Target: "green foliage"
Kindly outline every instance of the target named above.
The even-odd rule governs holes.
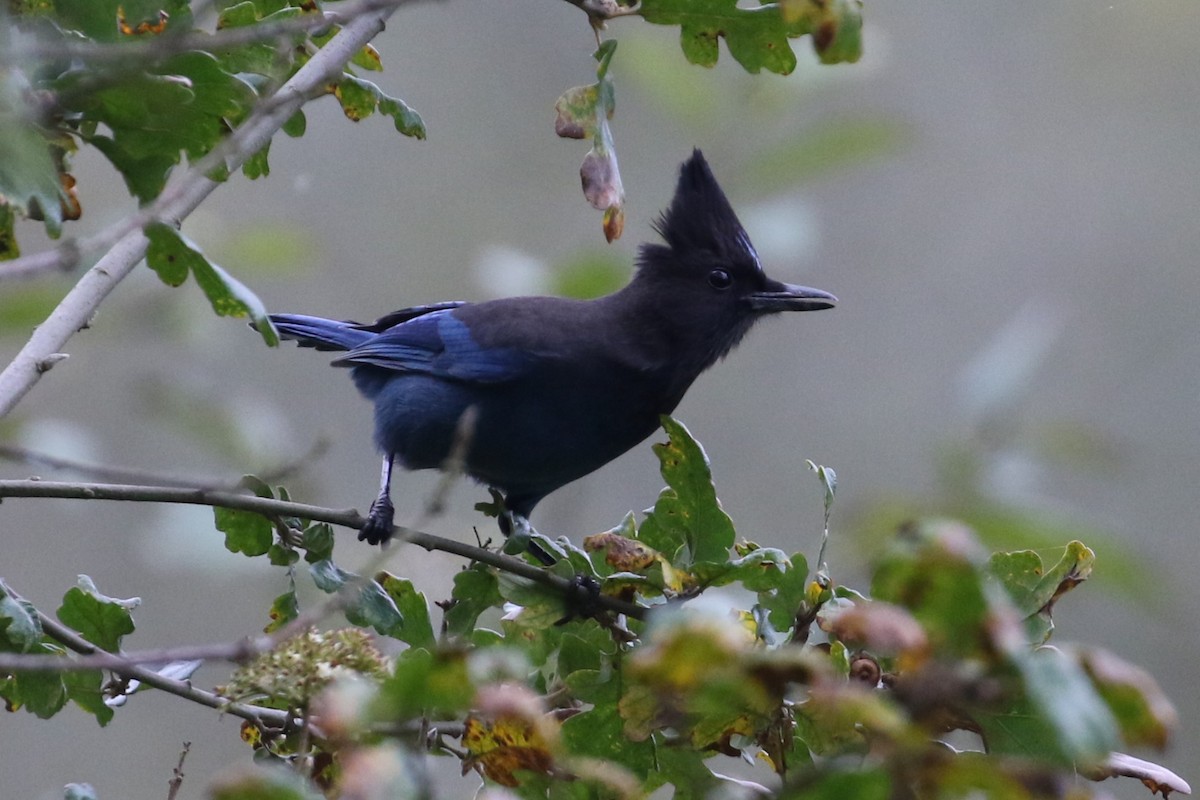
[[[278,336],[270,322],[264,305],[253,292],[203,255],[198,248],[172,227],[162,223],[153,223],[145,228],[149,242],[146,257],[147,263],[165,283],[171,286],[181,286],[190,272],[207,297],[215,313],[221,316],[249,317],[266,343],[272,346],[278,344]]]
[[[20,255],[14,222],[22,216],[43,221],[50,236],[58,237],[64,222],[81,216],[70,164],[72,154],[84,145],[96,148],[117,169],[132,196],[144,205],[154,201],[184,158],[193,164],[216,149],[257,107],[309,60],[311,52],[331,39],[341,28],[334,24],[317,36],[302,27],[281,28],[324,13],[318,4],[297,0],[248,0],[219,3],[215,31],[192,30],[195,22],[187,0],[57,0],[39,3],[12,3],[1,24],[14,27],[34,48],[14,62],[21,68],[0,70],[0,261]],[[330,88],[351,120],[363,119],[378,108],[404,136],[425,139],[425,126],[416,110],[354,74],[355,69],[378,71],[383,67],[379,52],[368,46],[359,51]],[[192,270],[218,314],[252,314],[258,320],[261,304],[240,284],[193,249],[201,263]],[[269,144],[247,158],[242,171],[251,179],[269,175]],[[55,46],[94,45],[96,60],[62,58]],[[299,111],[282,128],[289,137],[303,136],[306,125]],[[173,49],[174,38],[187,35],[212,46]],[[224,181],[231,167],[223,158],[211,164],[210,177]],[[264,33],[226,44],[224,31],[252,32],[256,27]],[[5,29],[2,40],[13,38]]]
[[[237,509],[214,507],[215,528],[226,534],[225,546],[230,552],[241,553],[251,557],[266,554],[270,549],[273,538],[273,527],[269,520],[256,513]],[[241,487],[251,490],[258,497],[274,497],[270,487],[253,476],[247,476],[241,480]]]
[[[5,673],[0,669],[0,697],[4,698],[11,712],[23,708],[41,718],[49,718],[61,711],[68,701],[72,701],[104,726],[112,719],[114,712],[105,702],[105,678],[99,669],[60,672],[30,670]],[[81,574],[77,586],[67,591],[57,614],[59,620],[88,642],[108,651],[120,650],[122,638],[136,630],[130,612],[140,604],[139,598],[117,599],[101,594],[90,577]],[[0,652],[18,652],[67,658],[66,652],[57,639],[47,634],[35,608],[0,581]]]
[[[394,600],[377,580],[361,581],[360,576],[339,567],[330,560],[314,562],[309,570],[315,585],[324,592],[333,593],[358,585],[358,592],[349,591],[342,607],[347,620],[355,625],[374,628],[379,634],[403,639],[404,619]]]
[[[105,650],[112,651],[118,649],[122,637],[134,631],[134,626],[130,611],[140,605],[140,598],[121,600],[101,595],[88,575],[80,575],[78,585],[67,592],[57,613],[60,620],[74,629],[90,642]]]
[[[604,211],[603,232],[610,243],[621,236],[624,223],[624,191],[619,171],[612,132],[609,123],[615,111],[615,91],[614,84],[608,73],[618,43],[614,39],[602,43],[593,55],[598,63],[596,84],[572,88],[563,94],[556,103],[555,131],[561,138],[592,139],[592,147],[585,157],[580,172],[585,197],[594,208]]]
[[[642,0],[638,12],[649,23],[680,26],[680,43],[685,57],[692,63],[710,67],[717,63],[719,51],[718,42],[723,37],[732,57],[747,71],[754,73],[764,70],[784,75],[792,73],[796,66],[796,58],[788,42],[789,38],[811,34],[814,48],[823,63],[854,62],[861,56],[861,2],[857,0],[785,0],[779,3],[765,3],[756,7],[746,7],[733,0]]]
[[[663,477],[668,483],[637,533],[638,540],[666,555],[674,566],[684,567],[703,562],[724,562],[734,542],[733,523],[721,508],[716,496],[706,455],[681,424],[664,416],[662,423],[670,438],[668,442],[654,445],[653,449],[660,460]]]
[[[1095,554],[1076,541],[1047,563],[1029,551],[987,554],[965,526],[936,520],[904,528],[873,570],[870,598],[822,573],[810,577],[807,559],[737,539],[732,520],[720,509],[705,452],[680,423],[664,417],[667,441],[654,445],[667,486],[640,524],[632,513],[613,530],[588,538],[583,548],[538,537],[537,542],[560,560],[550,571],[565,577],[583,573],[597,581],[602,595],[640,605],[648,621],[600,610],[593,619],[573,614],[555,590],[478,562],[457,573],[437,627],[427,598],[406,578],[382,572],[368,579],[337,566],[330,529],[289,517],[266,525],[266,548],[247,518],[224,519],[226,535],[281,568],[286,590],[271,603],[269,631],[299,617],[295,566],[304,552],[314,585],[335,597],[353,628],[302,632],[239,669],[220,692],[270,709],[314,709],[328,738],[305,744],[299,730],[252,738],[266,758],[285,758],[302,746],[314,747],[326,779],[363,779],[361,759],[381,759],[408,775],[419,748],[450,754],[521,798],[637,796],[669,784],[677,797],[701,797],[728,785],[712,756],[740,757],[775,775],[786,797],[892,796],[899,786],[932,786],[1018,797],[1032,779],[1049,786],[1076,773],[1106,774],[1120,745],[1163,746],[1175,715],[1150,675],[1104,651],[1081,647],[1048,648],[1054,603],[1089,577]],[[70,699],[105,723],[111,716],[96,671],[30,672],[10,673],[0,687],[9,704],[49,718]],[[133,629],[129,611],[137,602],[107,599],[85,578],[66,595],[58,617],[104,649],[115,650]],[[65,654],[44,635],[35,609],[0,585],[0,630],[7,650]],[[224,778],[223,791],[304,792],[306,783],[276,787],[271,772]],[[435,720],[459,720],[461,746],[442,745],[440,735],[413,744],[407,731],[424,730]],[[986,750],[953,751],[938,741],[950,729],[973,730]],[[696,602],[697,596],[714,587],[737,587],[752,604]],[[1120,773],[1151,776],[1157,786],[1180,787],[1178,777],[1145,761]],[[389,663],[364,629],[402,649]],[[821,467],[824,501],[833,504],[834,472]],[[249,478],[245,485],[261,496],[288,495]]]
[[[768,796],[818,798],[961,797],[1087,796],[1077,775],[1134,774],[1165,794],[1183,783],[1164,769],[1111,752],[1119,746],[1164,746],[1177,720],[1151,676],[1104,650],[1080,646],[1050,647],[1055,603],[1091,576],[1096,554],[1076,540],[1046,562],[1032,550],[986,553],[974,531],[958,522],[930,521],[906,526],[873,566],[869,595],[838,583],[824,560],[824,537],[815,561],[742,539],[717,498],[708,457],[682,424],[663,417],[666,441],[654,444],[665,486],[652,508],[576,545],[523,529],[504,543],[504,552],[521,557],[532,543],[556,559],[547,574],[598,587],[597,610],[566,601],[555,587],[510,573],[480,551],[433,604],[407,575],[350,571],[337,564],[333,527],[306,519],[215,507],[213,516],[229,550],[259,560],[274,586],[264,631],[282,640],[239,666],[220,691],[222,698],[288,714],[289,725],[247,724],[242,733],[268,767],[218,775],[210,790],[216,800],[304,800],[324,796],[426,796],[421,760],[427,752],[452,758],[519,798],[640,798],[665,786],[677,798],[741,796],[753,790],[724,775],[720,758],[756,765]],[[16,219],[39,218],[53,237],[79,213],[69,159],[77,148],[92,145],[110,160],[141,205],[152,203],[184,159],[225,181],[237,160],[217,157],[228,136],[338,32],[302,24],[321,8],[305,0],[220,0],[215,27],[182,53],[169,46],[196,24],[186,0],[43,0],[8,4],[20,33],[41,45],[27,67],[0,70],[0,258],[17,256]],[[857,0],[784,0],[756,5],[727,0],[646,0],[617,10],[678,28],[686,60],[712,67],[724,39],[731,56],[748,72],[790,73],[798,64],[789,40],[808,35],[821,62],[855,61],[861,54],[861,7]],[[0,581],[0,653],[45,656],[67,665],[74,652],[122,651],[138,601],[106,597],[83,575],[56,612],[63,629]],[[616,40],[599,42],[595,83],[566,91],[556,104],[558,135],[592,140],[581,170],[586,199],[603,212],[607,238],[621,235],[624,197],[614,142]],[[278,341],[261,301],[170,225],[151,221],[146,263],[171,287],[194,277],[216,314],[248,317],[269,345]],[[52,718],[71,701],[105,725],[130,691],[111,687],[100,669],[0,669],[0,694],[10,708]],[[747,170],[782,182],[811,177],[838,159],[856,161],[895,144],[892,127],[856,124],[812,128],[784,138]],[[421,116],[355,71],[380,71],[380,54],[365,46],[326,87],[350,121],[385,115],[403,136],[425,138]],[[1021,542],[1025,518],[1002,509],[977,519],[993,541]],[[591,296],[616,277],[611,268],[583,270],[563,291]],[[826,539],[837,485],[835,470],[810,463],[822,485]],[[985,509],[968,470],[952,470],[966,511]],[[248,179],[270,175],[270,143],[240,164]],[[287,490],[248,476],[241,486],[258,498],[288,500]],[[980,746],[960,753],[939,741],[954,729],[979,736]],[[103,48],[95,62],[52,54],[55,44]],[[342,612],[350,626],[321,632],[300,623]],[[281,130],[302,137],[307,117],[298,110]],[[94,798],[91,786],[72,784],[65,797]],[[230,45],[222,32],[267,32]],[[303,608],[307,579],[322,595]],[[637,613],[616,614],[616,600]]]

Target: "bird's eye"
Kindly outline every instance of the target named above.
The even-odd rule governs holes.
[[[723,269],[713,269],[708,276],[708,283],[715,289],[724,291],[729,288],[733,283],[733,279],[729,272]]]

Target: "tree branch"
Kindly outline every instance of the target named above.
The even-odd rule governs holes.
[[[175,800],[182,783],[184,776],[183,770],[184,762],[190,750],[191,742],[185,741],[182,747],[177,764],[173,769],[172,777],[169,781],[169,792],[166,800]]]
[[[414,0],[360,0],[336,7],[276,20],[261,20],[254,24],[231,28],[222,28],[213,33],[201,31],[167,32],[162,35],[112,43],[61,37],[52,38],[41,36],[18,38],[6,52],[0,53],[0,65],[26,67],[30,61],[53,60],[80,60],[89,64],[126,63],[132,62],[155,63],[189,51],[221,52],[275,40],[285,43],[292,37],[302,35],[319,35],[335,25],[344,24],[364,14],[385,9],[393,9]]]
[[[119,655],[100,649],[69,628],[39,610],[37,614],[43,631],[49,636],[83,657],[111,658],[111,663],[94,665],[90,668],[105,668],[123,677],[139,681],[143,684],[243,719],[265,729],[280,729],[292,724],[293,720],[288,712],[234,702],[213,693],[196,688],[188,682],[166,677],[149,668],[128,662]],[[50,656],[58,661],[57,669],[68,668],[76,659],[67,660],[59,656]],[[8,593],[15,601],[29,603],[9,588]],[[33,662],[22,661],[19,665],[9,669],[25,669],[24,664]],[[42,657],[26,655],[27,660]]]
[[[108,252],[80,279],[0,375],[0,419],[9,413],[47,370],[64,357],[60,350],[77,331],[85,327],[98,306],[144,256],[148,240],[141,231],[150,221],[161,220],[175,224],[182,222],[219,184],[207,176],[218,165],[231,171],[269,143],[275,132],[308,100],[323,93],[327,84],[336,79],[352,56],[383,29],[386,19],[396,10],[393,4],[353,19],[272,96],[264,100],[248,118],[215,150],[190,167],[174,187],[168,187],[152,205],[91,238],[40,255],[50,264],[75,263],[85,251],[109,247]]]
[[[70,472],[105,482],[120,483],[135,483],[159,486],[198,487],[234,492],[238,489],[238,483],[216,478],[207,479],[192,475],[165,473],[159,470],[131,468],[99,464],[63,458],[46,453],[14,445],[0,444],[0,459],[55,470]],[[307,452],[293,459],[263,471],[257,471],[255,476],[268,483],[278,481],[295,473],[311,460],[320,457],[328,448],[328,442],[319,438]]]
[[[224,491],[195,488],[89,483],[54,482],[35,480],[0,481],[0,498],[27,497],[152,502],[216,506],[254,512],[269,518],[292,517],[324,522],[355,530],[360,529],[366,520],[354,509],[336,509]],[[432,551],[437,550],[489,565],[548,587],[565,596],[574,590],[570,581],[519,559],[483,548],[397,525],[393,537]],[[637,619],[645,619],[646,607],[601,595],[596,602],[601,608]]]

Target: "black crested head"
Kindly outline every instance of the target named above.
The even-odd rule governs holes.
[[[676,403],[697,375],[733,349],[758,319],[778,312],[813,310],[834,307],[837,299],[825,291],[775,281],[765,274],[753,245],[699,150],[694,150],[691,158],[682,164],[674,198],[654,226],[666,243],[641,245],[636,272],[629,285],[605,299],[617,307],[634,310],[639,345],[661,361],[671,376],[671,397]]]
[[[678,256],[693,252],[703,252],[722,260],[760,269],[758,257],[732,207],[713,175],[701,151],[695,148],[691,157],[682,164],[674,197],[670,206],[655,223],[655,229]]]

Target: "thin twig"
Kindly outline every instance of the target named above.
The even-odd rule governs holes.
[[[323,34],[334,25],[342,24],[363,14],[382,9],[392,9],[411,0],[360,0],[360,2],[277,20],[261,20],[252,25],[220,29],[213,33],[190,31],[109,43],[97,42],[66,37],[52,39],[43,36],[19,37],[6,52],[0,53],[0,65],[26,67],[29,61],[55,61],[80,60],[90,65],[129,62],[156,63],[188,51],[222,52],[272,40],[285,41],[293,36]]]
[[[92,669],[108,669],[122,675],[123,668],[141,664],[159,664],[180,661],[204,661],[215,660],[244,663],[275,648],[282,643],[304,632],[349,604],[385,565],[395,551],[381,549],[367,563],[363,572],[345,583],[327,599],[268,635],[244,638],[233,642],[171,647],[145,651],[113,653],[96,648],[69,659],[53,654],[32,654],[0,653],[0,670],[53,671],[78,671]],[[56,622],[54,630],[62,628]],[[48,630],[54,639],[60,638]]]
[[[173,775],[169,782],[169,792],[166,800],[175,800],[182,783],[184,777],[183,768],[184,762],[189,752],[191,744],[190,742],[184,741],[177,765],[173,768]]]
[[[167,473],[157,470],[113,466],[73,460],[14,445],[0,444],[0,459],[75,473],[106,482],[133,483],[147,485],[185,487],[229,491],[235,491],[239,484],[228,480]],[[264,471],[256,472],[256,476],[268,484],[294,474],[314,459],[320,457],[328,447],[328,441],[319,439],[301,456]]]
[[[361,528],[366,520],[354,509],[337,509],[228,492],[191,488],[18,480],[0,482],[0,499],[8,497],[35,497],[171,503],[216,506],[252,511],[269,518],[292,517],[324,522],[356,530]],[[436,550],[490,565],[548,587],[565,596],[572,589],[570,581],[519,559],[476,546],[396,525],[393,539],[412,543],[430,551]],[[638,619],[644,619],[647,608],[601,594],[596,603],[602,608]]]
[[[287,712],[235,702],[210,692],[195,688],[188,682],[166,677],[144,666],[124,662],[119,655],[104,650],[94,645],[69,628],[38,610],[38,618],[44,633],[83,657],[102,654],[114,659],[114,663],[106,668],[125,678],[139,681],[144,684],[174,695],[246,720],[263,729],[282,729],[293,721]],[[16,602],[28,603],[10,587],[7,594]],[[64,667],[73,660],[57,657]]]
[[[84,251],[108,248],[104,256],[79,280],[0,375],[0,418],[6,416],[49,368],[63,358],[61,351],[68,340],[87,324],[99,305],[145,255],[147,240],[141,229],[156,219],[179,225],[219,184],[207,176],[219,166],[232,171],[269,143],[273,135],[306,101],[325,92],[329,83],[337,79],[347,62],[384,27],[385,20],[396,10],[394,5],[359,16],[352,20],[273,95],[262,102],[248,118],[213,151],[193,164],[172,187],[165,189],[154,203],[85,242],[81,241],[43,255],[54,265],[76,263]]]
[[[629,5],[623,5],[616,0],[565,0],[570,4],[579,8],[587,14],[594,27],[602,27],[604,21],[624,16],[636,15],[641,12],[640,1]]]

